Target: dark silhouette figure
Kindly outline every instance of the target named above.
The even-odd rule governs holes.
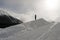
[[[35,13],[35,21],[37,17]]]

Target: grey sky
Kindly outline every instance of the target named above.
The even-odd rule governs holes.
[[[0,6],[1,4],[0,8],[2,5],[2,7],[11,9],[12,10],[15,12],[21,13],[22,12],[26,12],[26,11],[31,9],[32,8],[30,4],[31,4],[30,0],[0,0]],[[30,2],[30,3],[29,4],[29,2]]]
[[[37,14],[38,19],[42,17],[48,20],[55,20],[57,17],[59,17],[59,12],[58,11],[59,11],[59,6],[58,6],[58,2],[59,0],[0,0],[0,7],[7,8],[13,11],[13,12],[15,12],[15,13],[24,13],[25,15],[28,15],[28,16],[24,16],[28,18],[28,20],[30,20],[29,18],[34,19],[32,17],[34,14]],[[26,13],[26,14],[25,13]],[[29,14],[29,15],[28,14]],[[18,16],[18,15],[17,15]],[[28,17],[29,16],[29,17]],[[26,20],[27,20],[27,19]]]

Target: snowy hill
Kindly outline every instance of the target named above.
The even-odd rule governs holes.
[[[13,26],[3,29],[0,30],[0,39],[5,40],[33,40],[38,39],[41,35],[49,30],[50,26],[51,26],[55,23],[50,23],[44,20],[44,19],[40,19],[38,20],[29,22],[20,24]],[[29,30],[29,28],[30,28],[30,29]]]
[[[38,20],[25,23],[22,23],[27,27],[29,27],[34,29],[35,27],[35,29],[40,27],[45,26],[53,23],[51,22],[49,22],[45,20],[42,18],[40,19],[38,19]]]

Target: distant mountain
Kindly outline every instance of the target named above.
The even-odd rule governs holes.
[[[52,22],[49,22],[45,20],[42,18],[40,19],[38,19],[38,20],[25,23],[22,23],[27,27],[38,28],[46,25],[53,24]]]
[[[22,21],[17,19],[18,18],[15,18],[10,15],[8,15],[10,14],[5,11],[1,10],[0,10],[0,28],[4,28],[14,25],[24,23]]]

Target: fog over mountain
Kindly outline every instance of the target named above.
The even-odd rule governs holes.
[[[11,16],[5,9],[5,11],[1,9],[0,10],[0,28],[4,28],[8,27],[19,24],[24,23],[22,21],[17,19],[18,18]]]

